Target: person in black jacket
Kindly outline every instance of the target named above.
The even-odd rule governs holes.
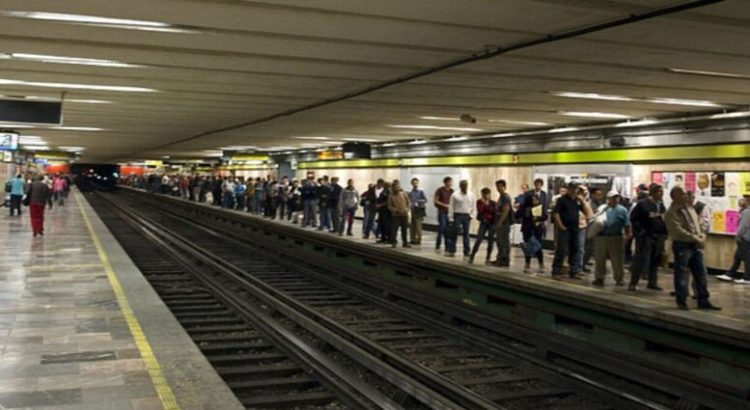
[[[340,229],[339,229],[342,223],[342,215],[339,211],[339,203],[341,192],[343,188],[338,184],[339,178],[337,177],[331,177],[331,188],[332,194],[329,200],[329,209],[331,213],[332,225],[331,233],[338,233]]]
[[[373,230],[376,212],[375,203],[376,203],[375,184],[370,183],[367,190],[360,195],[360,205],[362,206],[364,215],[363,218],[363,239],[369,239],[370,234]]]
[[[649,188],[649,196],[639,201],[632,210],[630,217],[634,231],[636,248],[631,269],[631,278],[628,290],[635,291],[640,278],[648,278],[648,289],[659,291],[663,289],[658,286],[657,273],[664,251],[664,246],[667,235],[667,231],[664,219],[666,209],[662,201],[664,192],[663,187],[657,184],[651,184]]]
[[[331,203],[332,189],[327,176],[324,176],[318,180],[319,184],[317,191],[318,206],[319,212],[320,223],[317,230],[322,230],[326,229],[332,233],[331,218],[331,211],[330,207]]]
[[[391,188],[389,183],[384,183],[383,188],[376,199],[375,206],[378,217],[377,227],[376,231],[379,235],[378,243],[390,244],[390,212],[387,205],[388,201],[388,197],[390,194]]]

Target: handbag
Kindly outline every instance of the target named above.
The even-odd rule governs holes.
[[[444,232],[446,238],[449,238],[454,240],[457,239],[458,235],[458,228],[457,224],[453,222],[449,222],[446,226]]]
[[[31,196],[27,195],[23,198],[22,202],[24,206],[29,206],[30,204],[30,197]]]
[[[426,208],[417,206],[412,209],[412,217],[420,219],[425,217],[426,215]]]
[[[597,236],[605,227],[607,222],[606,207],[595,214],[587,228],[587,238],[591,239]]]
[[[538,253],[542,249],[542,245],[540,241],[536,237],[532,235],[530,239],[522,244],[522,248],[525,256],[528,257],[532,257]]]

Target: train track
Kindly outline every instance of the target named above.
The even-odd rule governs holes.
[[[270,316],[278,327],[319,348],[318,354],[342,368],[355,369],[356,377],[385,398],[386,407],[548,409],[673,408],[675,398],[644,392],[643,396],[633,395],[538,361],[525,354],[516,340],[475,328],[453,326],[431,316],[428,307],[398,305],[378,296],[382,292],[359,284],[341,283],[280,255],[268,254],[212,226],[211,222],[189,221],[163,210],[133,200],[130,195],[119,194],[116,201],[108,201],[108,208],[127,223],[132,232],[149,237],[154,258],[169,252],[171,260],[144,259],[146,275],[165,300],[186,329],[247,407],[271,406],[278,398],[307,406],[352,407],[373,406],[352,386],[342,390],[339,379],[326,379],[325,372],[295,356],[292,348],[276,349],[265,334],[274,330],[264,329],[246,316],[254,313],[237,303],[265,306],[265,311],[253,312]],[[267,358],[290,372],[273,378],[261,377],[279,383],[269,387],[246,377],[260,364],[268,364]],[[252,343],[263,344],[264,351],[252,350]],[[104,222],[110,225],[113,218],[103,215]],[[205,273],[196,272],[197,267],[209,267]],[[124,245],[129,254],[128,243],[139,241],[126,239]],[[264,398],[259,392],[268,391],[274,393]],[[232,350],[234,340],[242,347]],[[174,261],[182,261],[182,267],[175,267]],[[123,237],[112,229],[122,243]],[[327,337],[316,340],[323,333]]]

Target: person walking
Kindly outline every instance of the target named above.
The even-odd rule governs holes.
[[[347,179],[347,186],[341,190],[340,197],[338,201],[340,209],[336,213],[342,215],[342,221],[340,224],[338,234],[342,236],[346,224],[346,236],[353,236],[352,229],[353,221],[357,210],[360,199],[359,193],[354,186],[353,179]]]
[[[632,233],[631,224],[628,211],[624,206],[620,205],[620,194],[614,190],[607,193],[607,206],[604,212],[606,216],[606,222],[603,229],[595,238],[596,242],[595,249],[595,280],[591,283],[595,286],[603,286],[607,271],[607,260],[610,258],[614,277],[616,282],[616,286],[620,286],[624,285],[624,270],[625,258],[624,235],[628,238],[632,237]]]
[[[599,187],[591,187],[589,190],[589,197],[588,206],[592,212],[597,212],[604,203],[604,193]],[[585,241],[582,267],[583,272],[589,273],[590,269],[587,267],[591,264],[591,260],[594,254],[595,244],[595,240],[589,240]]]
[[[466,259],[470,257],[471,248],[470,245],[470,223],[474,210],[476,201],[473,193],[468,191],[468,180],[461,180],[459,184],[459,191],[453,193],[450,198],[449,205],[449,214],[448,212],[449,223],[455,223],[455,227],[460,228],[460,233],[463,240],[463,252]],[[457,239],[450,236],[446,242],[446,248],[447,256],[454,257],[456,252],[456,243]]]
[[[60,175],[55,176],[52,184],[53,188],[53,197],[58,206],[64,206],[65,195],[64,193],[66,188],[67,180]]]
[[[485,264],[490,263],[490,259],[492,254],[494,241],[495,222],[498,212],[498,204],[491,199],[491,190],[486,187],[481,190],[481,198],[476,201],[477,220],[480,224],[477,232],[476,239],[471,252],[469,263],[473,264],[476,255],[480,247],[481,243],[485,240],[485,235],[488,244]]]
[[[538,273],[544,273],[544,265],[542,243],[545,227],[545,222],[548,218],[546,207],[541,202],[538,195],[534,191],[530,191],[522,201],[516,213],[517,219],[521,219],[521,228],[524,244],[524,250],[525,264],[523,273],[531,273],[531,258],[535,256],[538,261]]]
[[[554,220],[557,231],[556,243],[552,269],[552,279],[560,280],[564,267],[564,262],[566,257],[570,268],[568,273],[571,279],[580,279],[580,271],[575,271],[578,247],[579,213],[582,209],[580,199],[577,195],[579,184],[574,182],[569,182],[564,189],[564,194],[560,195],[555,202],[554,209]]]
[[[410,205],[408,196],[401,187],[399,180],[394,180],[391,185],[391,190],[387,200],[387,205],[390,215],[389,221],[390,229],[389,237],[393,248],[397,247],[398,240],[397,234],[400,227],[403,247],[408,248],[412,247],[407,240],[408,222]]]
[[[453,193],[452,184],[453,182],[451,177],[445,177],[443,180],[443,186],[437,189],[434,196],[434,204],[438,211],[437,216],[438,225],[437,230],[437,236],[435,249],[438,254],[440,252],[442,241],[445,235],[445,230],[447,226],[450,204],[450,200]],[[448,238],[445,238],[446,246],[446,251],[447,253]]]
[[[16,177],[8,181],[7,185],[9,189],[10,197],[10,217],[14,216],[14,209],[19,217],[22,213],[22,202],[25,191],[25,182],[21,174],[17,174]]]
[[[706,273],[706,268],[704,264],[704,253],[706,238],[706,233],[694,208],[688,201],[688,195],[682,187],[676,186],[669,192],[672,202],[665,215],[665,220],[668,236],[672,241],[672,248],[674,255],[674,285],[677,308],[684,310],[689,310],[686,301],[688,294],[688,268],[692,274],[697,293],[698,309],[711,310],[721,310],[710,302],[710,294],[707,288]]]
[[[750,195],[746,194],[740,200],[740,219],[738,229],[735,236],[736,249],[734,255],[733,262],[730,268],[725,274],[717,276],[719,280],[732,282],[745,285],[750,283]],[[738,273],[739,267],[743,262],[745,266],[744,275]]]
[[[667,231],[664,219],[666,209],[662,201],[664,192],[663,187],[657,184],[650,184],[649,189],[649,196],[639,201],[632,210],[630,216],[635,238],[635,251],[634,258],[631,268],[631,278],[628,289],[630,291],[635,291],[640,279],[645,277],[648,281],[647,288],[659,291],[663,290],[658,285],[657,271],[663,255]]]
[[[426,216],[426,208],[427,198],[423,190],[419,188],[419,179],[414,177],[411,181],[412,189],[409,193],[409,199],[411,207],[410,236],[410,243],[416,245],[420,245],[422,238],[422,229],[423,221]]]
[[[502,267],[508,267],[510,264],[510,252],[511,248],[510,235],[511,227],[513,220],[513,213],[512,200],[510,196],[507,192],[507,184],[504,178],[496,181],[495,185],[499,195],[497,203],[497,210],[498,214],[495,220],[495,232],[498,249],[498,253],[496,265]]]
[[[45,208],[50,197],[50,190],[48,185],[43,180],[43,176],[37,175],[27,189],[26,194],[28,198],[30,210],[30,216],[33,234],[34,237],[44,234],[44,216]]]

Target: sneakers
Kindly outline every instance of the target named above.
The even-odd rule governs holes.
[[[716,276],[717,279],[723,281],[729,282],[736,281],[733,277],[725,273],[725,274],[720,275]]]
[[[598,287],[602,287],[604,286],[604,282],[602,280],[596,279],[590,283],[594,286]]]
[[[523,273],[530,273],[531,271],[531,267],[529,265],[525,265],[524,270],[523,268]]]
[[[750,285],[750,280],[746,280],[741,278],[742,279],[735,279],[733,282],[737,284]]]

